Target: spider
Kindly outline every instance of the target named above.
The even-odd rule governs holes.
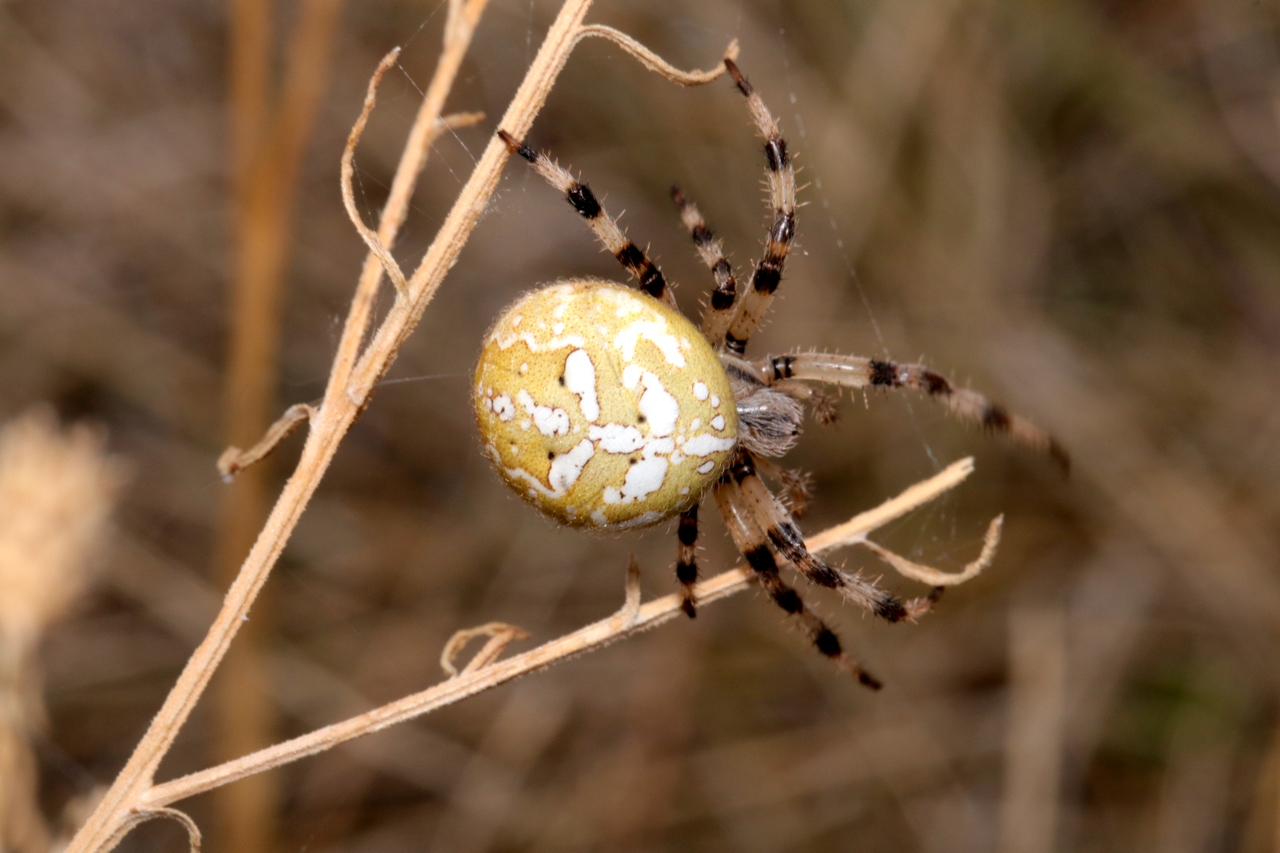
[[[808,493],[804,478],[772,462],[796,444],[807,403],[821,422],[835,417],[830,399],[807,383],[922,391],[958,416],[1045,452],[1065,468],[1067,455],[1045,431],[973,391],[957,387],[924,365],[811,352],[746,359],[746,347],[774,298],[795,233],[796,179],[787,145],[767,107],[731,59],[724,63],[763,137],[772,225],[748,286],[740,289],[730,264],[695,205],[674,187],[672,199],[715,283],[698,329],[678,311],[671,288],[657,266],[625,235],[583,181],[501,129],[499,137],[561,193],[638,283],[638,289],[596,279],[567,279],[526,294],[505,310],[486,338],[476,374],[474,403],[485,451],[509,486],[542,511],[568,525],[610,530],[647,526],[679,514],[676,572],[684,613],[696,616],[698,507],[706,492],[711,492],[732,538],[770,598],[801,626],[818,651],[871,688],[881,686],[844,648],[836,634],[783,578],[779,567],[791,566],[813,584],[832,589],[890,623],[916,617],[931,608],[941,592],[902,602],[860,574],[832,567],[808,551],[795,519]],[[761,481],[762,472],[781,483],[781,499]]]

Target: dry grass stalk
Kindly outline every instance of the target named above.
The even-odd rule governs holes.
[[[49,833],[39,811],[36,794],[36,764],[29,745],[31,735],[45,724],[36,654],[40,640],[50,624],[64,614],[86,588],[97,559],[121,477],[119,466],[104,455],[101,436],[83,427],[60,433],[50,411],[34,410],[0,429],[0,736],[0,849],[17,853],[39,853],[49,848]]]
[[[348,429],[358,417],[460,253],[494,190],[510,152],[496,137],[490,141],[417,269],[401,283],[391,271],[398,298],[364,347],[381,273],[397,268],[390,255],[428,145],[441,122],[441,110],[486,0],[451,0],[446,24],[444,50],[412,131],[353,300],[322,402],[308,412],[309,432],[298,463],[228,593],[218,617],[188,663],[131,758],[68,849],[75,852],[108,850],[133,826],[177,799],[212,789],[459,700],[570,656],[665,622],[679,613],[675,595],[641,606],[635,569],[630,570],[625,607],[614,616],[510,659],[482,665],[497,654],[509,635],[501,634],[482,653],[482,660],[440,685],[352,719],[163,785],[154,785],[155,772],[228,649]],[[582,25],[591,0],[566,0],[499,124],[517,137],[525,136],[574,47],[585,37],[602,37],[614,42],[648,68],[681,85],[697,85],[716,79],[724,68],[689,73],[676,69],[629,37],[608,27]],[[865,544],[866,533],[957,485],[973,468],[966,459],[877,509],[809,540],[810,547],[822,551],[845,544]],[[700,585],[700,600],[708,603],[746,589],[752,579],[746,570],[731,570]],[[300,422],[296,409],[250,453],[260,459],[284,431]],[[993,524],[980,563],[985,565],[999,531]],[[901,571],[910,564],[899,558],[889,563]],[[736,56],[736,44],[730,44],[726,56]],[[344,191],[349,193],[349,174],[344,176]]]
[[[623,606],[611,616],[508,659],[490,662],[492,641],[476,657],[484,659],[479,667],[469,663],[460,673],[428,689],[250,755],[154,787],[144,796],[143,809],[163,806],[316,753],[444,707],[559,662],[666,623],[681,615],[680,596],[673,594],[641,604],[638,567],[633,561],[628,570]],[[972,459],[965,458],[875,508],[805,540],[812,552],[822,553],[854,545],[865,545],[869,533],[950,491],[966,479],[973,469]],[[740,566],[710,578],[697,586],[698,601],[705,606],[750,588],[756,579],[752,570]],[[495,623],[459,632],[446,646],[448,654],[476,636],[488,635],[505,645],[519,628]]]

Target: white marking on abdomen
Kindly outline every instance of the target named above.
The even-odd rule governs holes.
[[[620,454],[625,454],[633,452],[639,449],[645,444],[645,439],[637,427],[621,424],[607,424],[603,426],[592,426],[588,428],[589,439],[600,442],[600,449],[607,453]]]
[[[598,419],[600,412],[597,395],[595,369],[589,354],[584,349],[575,349],[566,359],[564,371],[566,389],[579,396],[581,412],[588,422],[593,423]]]
[[[685,454],[693,456],[706,456],[717,451],[726,451],[732,448],[737,440],[733,438],[719,438],[707,432],[688,439],[681,448]]]
[[[517,395],[517,400],[531,417],[534,423],[542,434],[548,436],[567,434],[571,423],[568,412],[560,408],[553,408],[536,404],[527,390],[521,389]]]
[[[557,495],[563,495],[576,482],[588,461],[593,457],[595,449],[593,443],[587,439],[583,439],[567,453],[559,455],[552,461],[548,479],[553,490]]]
[[[641,380],[645,390],[638,403],[639,412],[648,420],[650,436],[667,436],[673,432],[680,413],[679,401],[666,391],[659,378],[651,372],[645,371]]]
[[[610,487],[605,488],[602,498],[605,504],[628,503],[643,500],[661,487],[665,479],[668,463],[666,459],[661,457],[643,458],[629,467],[621,490]]]
[[[492,338],[500,350],[506,350],[518,341],[524,341],[531,352],[553,351],[572,346],[578,348],[585,346],[585,340],[581,335],[569,334],[551,338],[543,342],[539,342],[534,334],[530,332],[506,335],[495,332]]]
[[[687,364],[680,350],[678,340],[668,332],[665,320],[638,320],[627,325],[615,336],[614,343],[622,352],[626,361],[632,361],[635,356],[635,348],[640,338],[650,341],[662,354],[668,363],[678,368],[684,368]]]

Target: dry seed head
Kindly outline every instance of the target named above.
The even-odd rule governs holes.
[[[30,647],[48,623],[60,616],[86,585],[122,476],[120,465],[104,455],[102,437],[85,426],[61,432],[49,410],[32,411],[0,428],[0,591],[0,645],[9,645],[11,650]]]

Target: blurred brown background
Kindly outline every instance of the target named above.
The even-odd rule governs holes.
[[[858,0],[844,3],[599,3],[589,18],[629,32],[681,67],[707,67],[738,37],[742,66],[777,115],[804,171],[798,247],[757,353],[811,347],[928,362],[1048,426],[1074,454],[1066,480],[1045,460],[952,422],[926,400],[882,393],[843,401],[835,428],[812,426],[789,461],[817,477],[809,531],[846,518],[966,454],[979,469],[962,488],[879,535],[885,544],[921,562],[957,569],[977,553],[987,519],[1006,512],[1006,539],[994,566],[917,625],[886,626],[809,592],[887,688],[874,695],[831,669],[763,596],[752,594],[401,727],[187,804],[214,851],[586,850],[1257,851],[1280,849],[1280,405],[1280,11],[1272,0]],[[39,806],[53,836],[122,765],[215,610],[256,505],[237,523],[213,464],[230,431],[319,396],[364,252],[338,198],[338,156],[378,57],[404,45],[357,157],[357,199],[374,219],[436,57],[445,13],[439,2],[8,2],[0,9],[0,414],[7,420],[44,400],[66,421],[94,421],[130,470],[94,585],[44,640],[38,666],[47,720],[30,724]],[[673,530],[608,539],[555,528],[508,493],[477,451],[466,381],[488,322],[521,290],[566,275],[623,276],[557,194],[515,161],[460,261],[329,472],[228,663],[162,769],[162,779],[332,721],[436,682],[440,647],[455,630],[494,620],[517,623],[542,642],[616,609],[629,552],[644,565],[648,595],[672,590]],[[573,57],[528,140],[581,171],[641,245],[647,243],[691,312],[709,282],[667,197],[672,181],[696,199],[744,274],[763,239],[762,158],[744,107],[728,82],[679,90],[604,43],[585,43]],[[447,108],[491,117],[436,144],[396,255],[416,264],[538,45],[556,5],[546,0],[492,0]],[[280,334],[247,332],[231,286],[279,268]],[[125,843],[128,850],[182,850],[178,827],[147,824]],[[735,559],[719,521],[706,511],[704,572]],[[262,469],[264,499],[274,495],[300,447],[293,438]],[[250,386],[224,392],[237,334]],[[883,571],[863,552],[847,564]]]

